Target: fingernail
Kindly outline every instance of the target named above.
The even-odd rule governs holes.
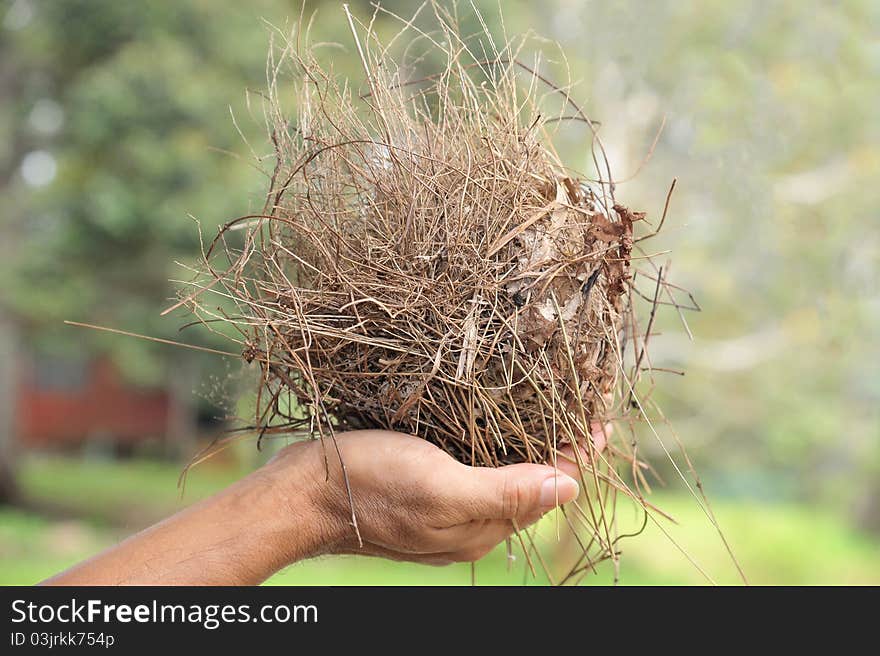
[[[558,505],[571,501],[577,497],[579,489],[578,483],[572,478],[564,474],[556,474],[548,478],[543,482],[540,495],[540,503],[543,509],[551,509]]]

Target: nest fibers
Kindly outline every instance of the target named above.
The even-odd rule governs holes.
[[[518,60],[519,51],[510,46],[485,60],[474,56],[438,9],[439,35],[419,37],[429,44],[421,65],[442,58],[433,75],[418,77],[410,66],[398,66],[371,34],[354,41],[368,79],[358,91],[321,66],[312,52],[291,44],[270,59],[269,113],[275,164],[263,212],[229,222],[205,250],[205,270],[211,278],[183,300],[209,327],[221,322],[238,330],[245,360],[259,364],[262,372],[255,431],[261,436],[299,432],[325,437],[347,428],[384,428],[420,436],[467,464],[492,466],[518,462],[555,462],[562,445],[582,441],[591,455],[580,464],[591,489],[590,512],[581,511],[592,531],[593,561],[615,555],[606,507],[619,489],[636,496],[615,469],[639,470],[625,440],[616,440],[600,455],[587,438],[592,427],[619,417],[633,405],[623,363],[627,333],[638,325],[632,313],[631,259],[634,223],[645,217],[618,204],[594,125],[565,93]],[[562,117],[581,122],[600,178],[589,182],[564,166],[550,144]],[[291,70],[297,94],[295,118],[282,112],[276,79]],[[237,313],[217,313],[203,300],[205,288],[234,300]],[[556,97],[556,114],[542,113],[541,104]]]

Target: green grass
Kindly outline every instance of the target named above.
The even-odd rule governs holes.
[[[185,488],[177,487],[182,467],[170,463],[144,460],[119,461],[75,459],[56,456],[29,456],[20,469],[20,483],[28,500],[99,523],[108,521],[116,524],[129,522],[144,523],[156,520],[220,489],[235,479],[237,473],[229,468],[213,466],[210,462],[192,469],[187,475]]]
[[[832,516],[791,505],[764,506],[756,503],[713,503],[720,523],[751,584],[880,584],[880,540],[859,534]],[[734,584],[739,581],[736,569],[707,517],[692,500],[686,497],[666,494],[657,496],[657,504],[677,518],[679,525],[661,524],[670,537],[651,524],[640,536],[621,542],[622,554],[619,578],[621,584],[644,585],[705,584],[709,580],[684,556],[683,550],[717,583]],[[269,583],[286,584],[456,584],[465,585],[470,583],[470,567],[466,565],[437,569],[347,557],[305,562],[291,567],[275,576]],[[547,581],[542,575],[537,580],[525,575],[525,564],[520,557],[508,573],[506,552],[502,546],[476,565],[476,581],[483,584],[514,585]],[[551,516],[541,526],[541,540],[545,554],[564,554],[567,550],[557,542],[554,520]],[[609,565],[584,579],[585,583],[613,583],[613,571]],[[557,567],[568,561],[562,557]]]
[[[114,542],[117,538],[116,534],[86,522],[75,520],[50,520],[34,514],[12,509],[0,509],[0,585],[32,584],[93,554]]]
[[[168,464],[143,462],[87,462],[58,458],[29,458],[22,469],[22,484],[28,498],[62,507],[77,519],[53,519],[20,510],[0,509],[0,584],[32,584],[98,551],[144,525],[222,487],[235,477],[232,472],[216,467],[198,468],[190,478],[183,502],[176,487],[178,468]],[[880,540],[858,533],[835,516],[803,506],[761,504],[754,502],[717,501],[714,505],[718,517],[752,584],[880,584]],[[642,535],[622,542],[621,584],[705,584],[706,579],[671,540],[670,536],[717,583],[736,583],[736,571],[708,519],[690,498],[664,493],[653,500],[677,518],[678,525],[662,522],[669,537],[651,523]],[[269,584],[368,585],[468,585],[472,579],[469,564],[438,568],[359,557],[328,557],[295,564],[273,577]],[[509,565],[503,546],[475,565],[477,584],[517,585],[547,582],[544,577],[531,578],[521,557]],[[570,549],[556,541],[555,523],[551,515],[541,527],[542,552],[561,564]],[[585,579],[586,583],[608,583],[614,580],[610,566]],[[634,511],[623,506],[620,516],[622,530],[640,522]]]

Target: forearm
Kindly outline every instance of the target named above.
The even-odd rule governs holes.
[[[247,585],[258,584],[289,563],[324,552],[330,537],[326,531],[327,523],[305,486],[308,481],[303,481],[302,489],[288,480],[279,481],[280,474],[270,466],[249,476],[223,491],[188,508],[82,563],[44,582],[55,585],[220,585]]]
[[[63,573],[45,582],[58,585],[181,584],[256,585],[292,562],[320,554],[354,553],[433,564],[477,560],[510,536],[514,528],[530,525],[553,507],[573,500],[579,491],[576,480],[547,465],[519,464],[496,468],[467,467],[424,440],[394,432],[365,430],[338,435],[329,459],[317,441],[299,443],[283,448],[271,462],[231,487]],[[359,532],[353,529],[351,511],[357,511]]]

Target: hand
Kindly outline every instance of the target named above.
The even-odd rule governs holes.
[[[467,467],[436,447],[417,437],[385,431],[367,430],[340,434],[335,438],[345,467],[362,545],[351,523],[351,507],[339,457],[331,441],[325,440],[325,452],[317,442],[302,443],[285,448],[267,467],[282,475],[273,478],[283,481],[285,469],[292,478],[302,478],[305,467],[310,479],[308,501],[323,528],[324,553],[355,553],[434,564],[478,560],[516,530],[532,524],[552,508],[576,498],[579,484],[571,477],[547,465],[519,464],[495,468]],[[303,504],[301,480],[291,490],[286,502],[292,509]]]
[[[552,508],[576,498],[579,487],[573,478],[546,465],[520,464],[497,468],[469,468],[420,438],[386,431],[360,431],[338,435],[336,440],[348,477],[348,487],[333,443],[306,442],[286,447],[270,463],[216,494],[45,581],[53,585],[186,584],[206,585],[257,584],[296,560],[327,553],[357,553],[435,564],[477,560],[518,528],[524,528]],[[560,449],[559,468],[578,476],[578,467],[572,450]],[[602,446],[594,426],[592,449],[580,449],[581,462],[587,462]],[[358,543],[351,519],[350,490],[363,544]]]

